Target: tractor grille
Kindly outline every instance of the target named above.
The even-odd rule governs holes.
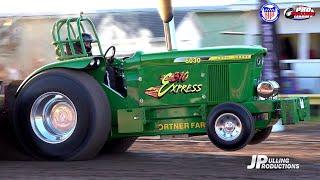
[[[229,100],[229,74],[228,65],[226,64],[221,64],[219,65],[210,65],[208,66],[209,82],[209,101],[212,102],[219,102]]]

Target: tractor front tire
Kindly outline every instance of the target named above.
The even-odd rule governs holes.
[[[123,153],[127,151],[132,145],[136,140],[138,138],[134,137],[131,137],[127,138],[123,138],[115,139],[107,141],[101,151],[101,153]]]
[[[85,160],[93,158],[101,149],[106,141],[110,132],[111,124],[111,114],[108,100],[104,92],[96,80],[86,73],[79,71],[64,69],[55,69],[42,72],[36,75],[23,87],[16,100],[15,105],[13,121],[14,132],[19,144],[26,153],[38,159],[53,160]]]
[[[262,142],[268,138],[271,133],[272,129],[272,125],[271,127],[268,127],[264,129],[258,130],[257,131],[254,135],[250,142],[248,143],[251,145],[258,144]]]
[[[228,151],[233,151],[238,150],[242,148],[248,144],[252,138],[254,134],[254,123],[253,118],[250,112],[243,106],[239,104],[235,103],[224,103],[214,107],[211,111],[208,117],[207,126],[206,124],[207,129],[207,133],[209,138],[214,145],[223,150]]]

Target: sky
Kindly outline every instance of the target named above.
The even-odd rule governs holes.
[[[97,10],[130,9],[151,8],[157,8],[158,0],[0,0],[0,15],[25,15],[48,14],[76,14],[82,11],[85,13],[94,12]],[[206,6],[220,6],[224,5],[231,4],[238,0],[227,0],[223,1],[215,0],[172,0],[173,6],[176,7]]]
[[[94,12],[98,10],[130,9],[153,8],[157,8],[158,0],[0,0],[0,16],[28,15],[65,14],[77,14],[82,11],[86,13]],[[247,4],[256,3],[260,0],[172,0],[173,6],[176,7],[188,7],[215,6],[220,6],[233,4],[238,3]],[[312,2],[316,2],[320,0],[268,0],[275,3],[286,2],[301,2],[299,3],[314,1]]]

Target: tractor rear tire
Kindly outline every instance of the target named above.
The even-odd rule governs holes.
[[[106,142],[104,146],[100,152],[103,153],[123,153],[127,151],[132,145],[135,141],[136,141],[137,137],[130,137],[128,138],[122,138],[111,140]]]
[[[268,127],[264,129],[258,130],[257,131],[254,135],[250,142],[248,143],[251,145],[258,144],[262,142],[268,138],[271,133],[272,129],[272,125],[271,127]]]
[[[14,132],[19,144],[26,153],[38,159],[53,160],[85,160],[93,158],[100,151],[107,139],[110,132],[111,124],[111,114],[108,100],[104,92],[96,80],[86,73],[79,71],[64,69],[55,69],[42,72],[34,76],[22,89],[18,95],[15,105],[13,121]]]
[[[206,124],[207,129],[207,133],[209,138],[214,145],[223,150],[228,151],[233,151],[238,150],[242,148],[248,144],[252,138],[254,134],[254,123],[253,118],[251,114],[245,107],[240,104],[234,103],[224,103],[214,107],[208,117],[207,126]]]

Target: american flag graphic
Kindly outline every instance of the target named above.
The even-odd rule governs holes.
[[[267,7],[263,7],[263,10],[262,15],[266,20],[270,20],[274,19],[277,14],[276,10],[277,11],[278,10],[274,7],[271,8]]]

